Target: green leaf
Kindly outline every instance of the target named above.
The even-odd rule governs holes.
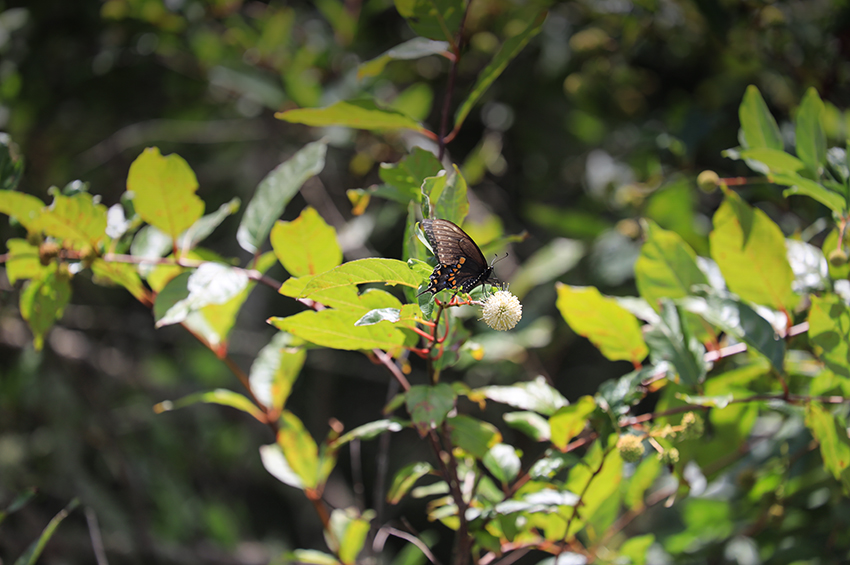
[[[652,362],[657,365],[662,362],[670,363],[685,386],[695,386],[703,380],[706,374],[706,366],[704,360],[704,347],[687,329],[682,323],[679,311],[673,303],[665,299],[662,303],[659,322],[651,325],[650,330],[645,333],[646,342],[649,346]]]
[[[391,285],[402,285],[416,289],[422,281],[421,276],[412,270],[407,263],[395,259],[369,258],[347,262],[331,270],[316,276],[305,287],[300,297],[312,297],[316,292],[339,287],[359,284],[380,282]]]
[[[339,565],[340,562],[333,556],[317,550],[298,549],[291,552],[286,555],[287,560],[296,563],[304,563],[312,565]]]
[[[662,464],[659,458],[655,456],[649,456],[643,458],[636,468],[628,483],[624,498],[625,505],[629,510],[633,510],[643,508],[644,504],[644,496],[646,492],[652,485],[661,472]]]
[[[0,190],[0,212],[14,218],[29,231],[35,231],[34,226],[40,215],[45,205],[41,200],[34,196],[27,194],[10,190]]]
[[[467,194],[467,183],[457,167],[453,165],[452,171],[441,171],[436,177],[426,178],[422,185],[422,193],[429,198],[431,217],[448,220],[458,225],[462,224],[469,211],[469,204]]]
[[[303,348],[291,347],[292,337],[284,332],[278,332],[272,339],[259,353],[252,364],[249,375],[251,390],[260,402],[269,409],[281,410],[286,401],[306,359],[306,352]]]
[[[840,297],[832,294],[827,294],[821,297],[817,296],[811,296],[812,304],[808,317],[809,327],[809,337],[814,347],[815,353],[833,373],[850,379],[850,344],[847,339],[850,334],[850,310]]]
[[[745,150],[741,152],[741,157],[761,163],[766,166],[771,173],[795,174],[799,171],[803,170],[807,167],[804,162],[784,151],[762,147],[758,148]]]
[[[4,192],[7,190],[13,191],[17,187],[24,172],[24,160],[19,154],[18,148],[9,135],[5,133],[0,133],[0,188]],[[0,195],[0,202],[4,198]]]
[[[637,366],[646,356],[648,351],[637,318],[617,303],[615,299],[602,296],[595,287],[573,287],[557,282],[556,287],[558,297],[556,306],[573,331],[587,338],[610,360],[628,360]]]
[[[387,493],[387,502],[391,504],[397,504],[421,477],[431,472],[433,468],[428,462],[414,462],[406,466],[397,472]]]
[[[156,227],[172,238],[176,238],[191,226],[202,216],[204,209],[204,202],[195,194],[198,184],[195,174],[183,158],[176,154],[162,156],[158,147],[148,148],[131,164],[127,181],[127,190],[134,193],[133,201],[136,213],[146,222]]]
[[[221,205],[217,211],[202,217],[195,222],[180,235],[178,241],[178,247],[184,251],[191,250],[204,240],[229,216],[236,213],[239,210],[241,202],[239,198],[235,197],[228,202]]]
[[[548,282],[561,276],[577,265],[585,253],[585,246],[580,241],[562,238],[555,238],[537,251],[523,263],[522,267],[512,278],[510,286],[510,292],[519,298],[524,297],[528,291],[537,286]]]
[[[848,209],[847,201],[844,197],[824,187],[819,183],[795,174],[775,174],[770,177],[771,181],[781,185],[791,187],[782,192],[784,197],[797,194],[808,196],[837,213],[842,213]]]
[[[215,404],[234,408],[249,414],[261,422],[266,422],[265,414],[252,402],[245,396],[230,390],[224,389],[215,389],[215,390],[196,393],[184,397],[176,401],[164,401],[158,404],[154,408],[155,412],[160,413],[174,410],[198,403]]]
[[[297,474],[292,469],[287,461],[281,448],[278,444],[272,444],[270,445],[264,445],[259,448],[262,462],[265,469],[272,475],[283,483],[298,489],[303,489],[303,483]]]
[[[462,449],[479,459],[483,458],[493,446],[502,441],[501,433],[490,423],[462,414],[454,417],[448,418],[447,425],[453,445]]]
[[[592,396],[583,396],[575,403],[561,408],[549,418],[549,425],[551,432],[551,441],[559,450],[564,450],[571,440],[580,434],[586,426],[589,415],[593,413],[596,408],[596,402]]]
[[[490,448],[482,458],[482,463],[499,482],[506,485],[517,477],[521,467],[521,461],[515,450],[512,446],[502,443],[498,443]]]
[[[317,345],[344,350],[368,350],[377,348],[385,350],[398,350],[407,338],[404,333],[388,323],[382,323],[366,326],[354,326],[362,315],[362,311],[347,311],[326,309],[319,311],[306,311],[284,318],[276,317],[268,318],[268,322],[276,327]]]
[[[397,111],[379,108],[373,100],[351,100],[337,102],[325,108],[311,108],[295,109],[276,113],[274,117],[284,121],[312,126],[338,126],[371,131],[377,131],[401,129],[408,129],[421,132],[426,130],[416,121]]]
[[[757,87],[751,85],[748,86],[739,109],[739,116],[742,133],[741,139],[745,149],[768,148],[782,151],[783,147],[781,133],[775,120],[769,111]]]
[[[591,519],[600,506],[618,491],[621,482],[623,465],[618,449],[610,449],[605,454],[600,441],[595,441],[580,463],[571,469],[567,480],[564,486],[566,490],[575,493],[582,493],[581,507],[569,508],[560,514],[569,521],[575,512],[580,513],[572,521],[566,536],[572,536],[583,528],[586,521]],[[610,444],[616,443],[616,439],[609,439]]]
[[[358,68],[357,79],[361,80],[364,78],[376,76],[382,72],[387,63],[393,60],[412,60],[432,55],[436,55],[447,52],[449,48],[449,44],[444,41],[436,41],[421,37],[417,37],[400,44],[390,49],[376,58],[361,64]]]
[[[305,428],[299,418],[287,410],[284,410],[281,415],[280,424],[281,424],[277,439],[277,443],[282,450],[289,466],[300,479],[306,489],[316,488],[318,481],[319,462],[318,457],[318,448],[316,442]]]
[[[79,504],[79,500],[75,497],[69,504],[52,518],[37,540],[35,540],[19,558],[15,561],[15,565],[35,565],[39,558],[47,543],[54,534],[56,529],[59,525]]]
[[[14,284],[17,280],[21,280],[37,278],[44,276],[51,267],[42,265],[39,256],[39,247],[30,245],[25,239],[10,239],[5,242],[9,252],[5,265],[6,269],[6,275],[10,283]]]
[[[476,401],[482,398],[488,399],[524,410],[530,410],[548,416],[569,403],[561,393],[549,385],[541,375],[534,380],[510,386],[489,386],[475,389],[468,395],[471,400]]]
[[[343,564],[348,565],[353,565],[362,549],[370,529],[370,521],[362,518],[355,518],[350,521],[345,529],[344,534],[341,536],[338,554]]]
[[[394,0],[396,8],[401,16],[405,18],[410,26],[417,35],[436,40],[443,40],[454,41],[454,37],[459,29],[464,10],[464,6],[462,0]]]
[[[579,497],[573,492],[563,490],[559,491],[549,488],[522,495],[520,498],[509,499],[497,504],[494,509],[496,513],[505,515],[520,512],[525,512],[530,514],[539,513],[548,513],[557,511],[559,507],[570,508],[574,507],[579,501]]]
[[[395,419],[382,419],[362,425],[342,435],[332,443],[333,447],[337,448],[356,439],[361,440],[370,440],[386,432],[397,432],[402,430],[406,426],[402,421]]]
[[[417,202],[421,201],[421,187],[426,178],[436,176],[443,168],[440,162],[432,153],[416,146],[412,151],[396,164],[382,163],[379,170],[379,176],[387,184],[398,190],[401,195],[397,200],[403,205],[412,200]]]
[[[154,312],[157,328],[167,325],[183,322],[191,313],[211,304],[224,304],[243,292],[247,287],[249,280],[243,269],[235,269],[219,263],[208,262],[203,264],[191,273],[183,273],[171,280],[157,296],[154,306]]]
[[[95,245],[106,237],[107,209],[103,204],[95,203],[91,193],[81,192],[69,197],[57,193],[51,206],[44,209],[38,219],[33,222],[32,227],[35,231],[41,231],[48,235],[58,238],[70,240],[75,243]]]
[[[502,73],[510,62],[519,54],[529,41],[533,37],[539,32],[546,18],[547,12],[541,10],[525,30],[507,40],[496,54],[493,59],[479,74],[478,78],[469,95],[456,111],[454,129],[458,130],[476,103],[480,100],[484,93]]]
[[[536,441],[547,441],[550,437],[550,427],[548,421],[535,412],[525,411],[504,413],[503,418],[509,426],[520,431]]]
[[[850,449],[850,441],[845,423],[816,403],[807,403],[805,423],[819,444],[825,470],[833,475],[835,479],[840,481],[846,495],[850,490]]]
[[[105,260],[98,258],[92,262],[91,269],[96,278],[105,279],[113,283],[123,287],[135,297],[138,301],[147,302],[149,299],[149,293],[143,284],[136,268],[132,264],[103,261]]]
[[[633,537],[624,542],[619,549],[620,556],[630,559],[630,565],[644,565],[647,561],[647,553],[650,547],[655,541],[655,534],[650,533],[648,534]]]
[[[792,311],[800,298],[792,290],[794,275],[788,260],[785,239],[780,229],[762,210],[750,207],[734,192],[727,191],[726,197],[713,217],[714,229],[710,235],[711,255],[720,269],[730,290],[745,300],[788,312]]]
[[[337,239],[335,230],[327,224],[314,208],[307,206],[295,220],[288,222],[278,220],[271,231],[271,244],[278,259],[287,271],[293,276],[300,277],[307,275],[315,275],[332,269],[341,263],[343,255]]]
[[[795,134],[795,142],[797,155],[809,168],[813,173],[819,173],[820,168],[826,160],[826,140],[821,119],[824,109],[823,104],[815,88],[811,87],[806,92],[797,111]]]
[[[717,396],[697,396],[681,393],[676,393],[675,396],[690,405],[703,406],[717,408],[721,409],[725,408],[733,401],[734,397],[731,393],[729,394]]]
[[[680,236],[672,231],[664,230],[649,219],[645,225],[646,239],[635,265],[635,275],[637,287],[641,296],[658,312],[661,298],[677,299],[691,294],[693,285],[708,285],[708,280],[696,264],[696,254]]]
[[[454,408],[455,394],[451,386],[443,382],[434,386],[420,385],[413,386],[405,395],[406,407],[411,416],[413,425],[422,436],[431,429],[435,429],[441,426],[449,412]]]
[[[242,248],[251,253],[256,253],[262,246],[276,221],[283,213],[287,205],[299,190],[305,181],[321,172],[324,168],[327,145],[321,140],[306,145],[291,157],[271,171],[259,184],[247,206],[237,231],[237,241]]]
[[[43,273],[42,277],[30,280],[20,296],[19,305],[22,317],[28,322],[30,328],[34,335],[34,346],[36,350],[41,350],[46,333],[63,314],[64,309],[70,300],[72,291],[67,274],[59,272],[54,264],[50,271]]]
[[[701,298],[689,297],[678,302],[685,310],[699,315],[713,325],[762,354],[768,359],[778,372],[783,373],[784,356],[785,352],[784,341],[778,337],[770,323],[749,306],[733,295],[725,291],[703,287],[700,292]]]

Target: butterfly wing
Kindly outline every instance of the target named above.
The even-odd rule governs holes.
[[[435,253],[439,263],[431,275],[428,287],[423,292],[435,293],[445,289],[457,289],[468,292],[488,280],[492,272],[492,267],[488,265],[482,252],[469,235],[451,221],[437,219],[426,219],[421,222],[422,229]]]

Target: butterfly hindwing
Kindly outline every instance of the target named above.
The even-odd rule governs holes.
[[[488,281],[493,269],[487,263],[483,254],[472,238],[452,222],[439,219],[426,219],[421,222],[422,229],[437,258],[439,263],[430,276],[429,285],[421,294],[428,292],[435,293],[444,289],[459,290],[468,293],[477,286]]]

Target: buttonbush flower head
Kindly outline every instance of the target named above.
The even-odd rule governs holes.
[[[505,290],[500,290],[489,297],[484,304],[482,314],[482,318],[488,326],[496,330],[505,331],[514,328],[521,318],[522,314],[522,306],[518,298]]]
[[[623,460],[627,462],[638,462],[644,454],[645,450],[640,437],[630,434],[624,434],[619,437],[617,447]]]

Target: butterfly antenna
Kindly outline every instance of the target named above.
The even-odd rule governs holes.
[[[506,252],[504,256],[500,257],[497,255],[494,256],[494,260],[493,261],[490,265],[491,267],[495,265],[495,264],[508,257],[508,252]]]

